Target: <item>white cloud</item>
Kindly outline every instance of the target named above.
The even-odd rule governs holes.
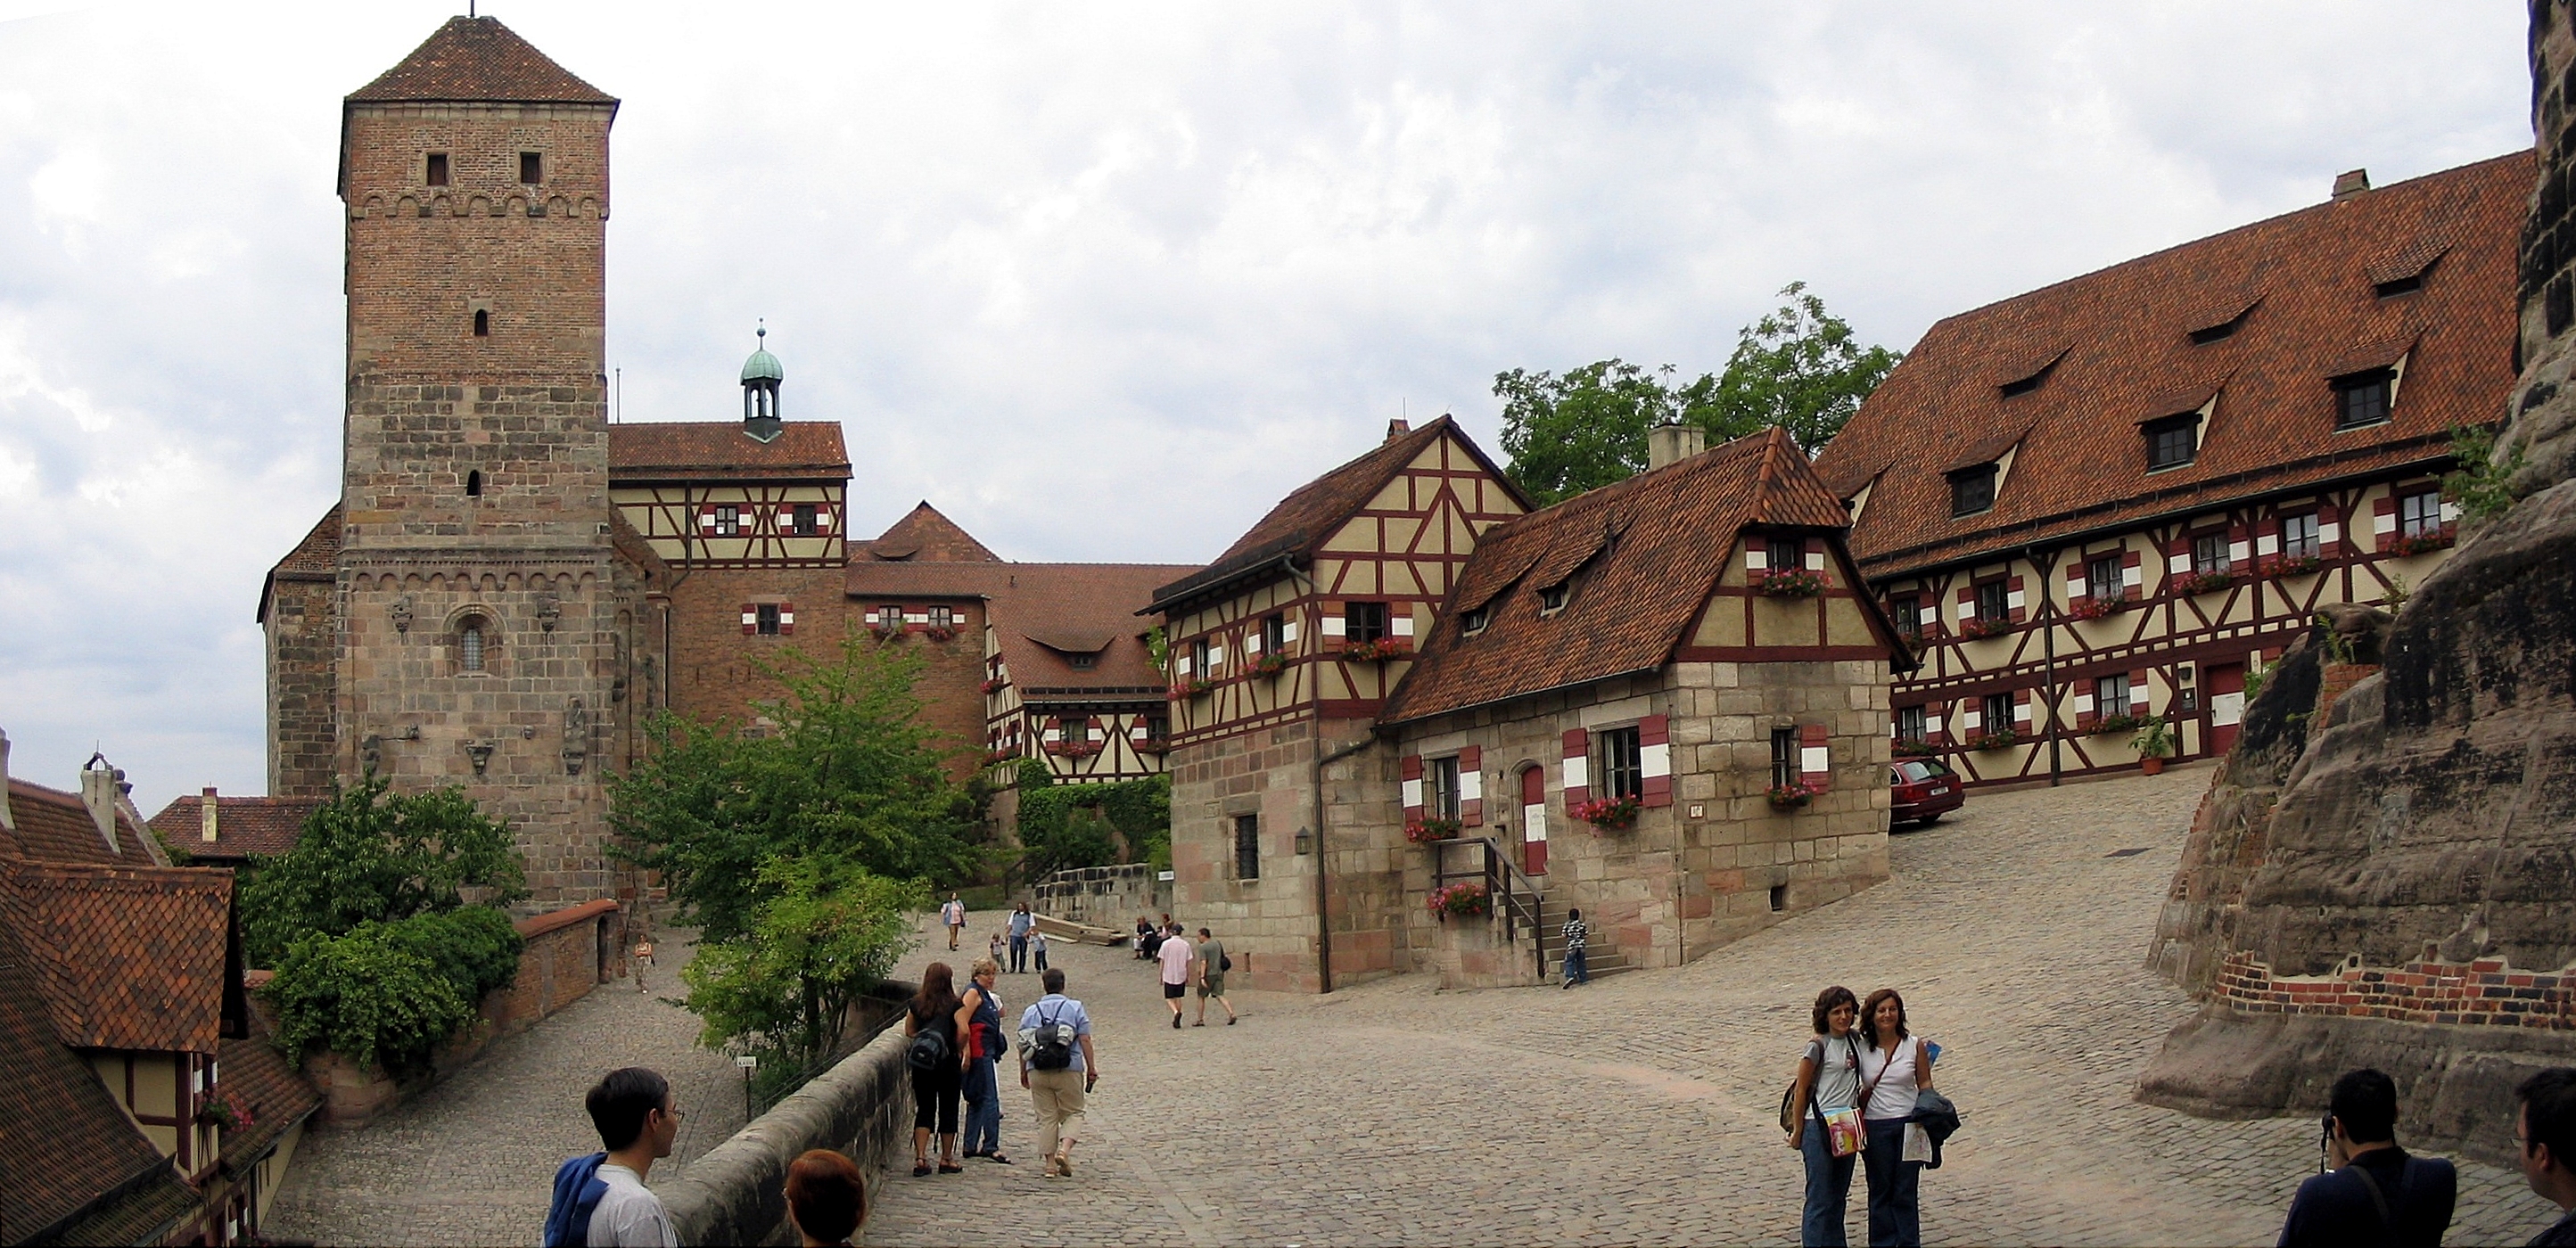
[[[1490,440],[1493,373],[1606,357],[1711,369],[1782,284],[1802,278],[1871,340],[1906,346],[1936,317],[2322,198],[2335,172],[2366,164],[2382,184],[2528,143],[2521,7],[2335,2],[2088,7],[2046,3],[1537,6],[1400,3],[762,6],[757,12],[589,0],[519,0],[498,15],[574,71],[619,96],[609,341],[631,419],[727,419],[753,318],[766,315],[788,370],[788,415],[841,420],[860,464],[854,519],[883,525],[926,496],[1014,558],[1204,560],[1285,491],[1376,440],[1388,417],[1452,411]],[[0,4],[0,638],[0,713],[23,771],[58,784],[101,742],[152,804],[207,782],[245,793],[261,786],[258,581],[337,489],[341,224],[332,190],[339,98],[393,63],[453,11],[442,4],[87,7]]]

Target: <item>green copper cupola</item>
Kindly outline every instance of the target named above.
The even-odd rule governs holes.
[[[755,440],[765,443],[776,439],[782,431],[778,392],[783,381],[783,368],[778,358],[765,349],[765,321],[755,332],[760,344],[746,360],[741,371],[743,393],[745,432]]]

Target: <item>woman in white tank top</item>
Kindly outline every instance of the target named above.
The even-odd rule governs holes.
[[[1905,1139],[1918,1091],[1933,1088],[1932,1058],[1924,1042],[1909,1033],[1902,998],[1894,989],[1883,988],[1871,993],[1863,1004],[1860,1029],[1865,1042],[1859,1055],[1867,1143],[1862,1156],[1868,1186],[1869,1242],[1872,1248],[1912,1248],[1920,1243],[1918,1184],[1923,1163],[1903,1160]]]

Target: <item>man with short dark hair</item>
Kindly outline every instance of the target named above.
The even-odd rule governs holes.
[[[1194,950],[1197,960],[1197,1019],[1193,1026],[1205,1026],[1207,1003],[1212,996],[1224,1008],[1229,1026],[1236,1024],[1237,1016],[1225,994],[1225,976],[1227,968],[1227,955],[1223,944],[1213,936],[1211,929],[1203,926],[1198,931],[1199,938]]]
[[[2350,1071],[2332,1085],[2329,1114],[2324,1124],[2326,1161],[2337,1168],[2304,1181],[2296,1193],[2279,1242],[2282,1248],[2388,1244],[2396,1248],[2438,1248],[2454,1208],[2457,1174],[2448,1159],[2410,1156],[2393,1141],[2399,1102],[2393,1080],[2377,1070]]]
[[[585,1105],[607,1151],[568,1160],[559,1168],[543,1241],[550,1248],[678,1248],[678,1238],[659,1199],[644,1183],[655,1161],[672,1154],[681,1115],[673,1104],[667,1080],[649,1068],[629,1067],[610,1072],[586,1096]]]
[[[2562,1208],[2562,1217],[2529,1242],[2529,1248],[2576,1248],[2576,1068],[2562,1067],[2543,1070],[2523,1082],[2516,1090],[2517,1112],[2516,1142],[2520,1165],[2531,1190]]]
[[[1171,1012],[1171,1025],[1175,1030],[1182,1027],[1183,1001],[1191,976],[1193,950],[1179,923],[1167,923],[1156,955],[1160,964],[1163,993]]]

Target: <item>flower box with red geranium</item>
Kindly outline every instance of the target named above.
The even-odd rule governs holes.
[[[1409,638],[1387,637],[1371,642],[1350,643],[1342,649],[1340,656],[1344,661],[1357,662],[1387,661],[1411,656],[1412,646]]]
[[[2385,547],[2387,553],[2397,556],[2410,556],[2450,547],[2456,543],[2456,525],[2443,525],[2437,529],[2393,537]]]
[[[1573,816],[1591,826],[1597,834],[1623,831],[1633,827],[1641,809],[1640,801],[1634,796],[1591,800],[1573,807]]]
[[[1084,740],[1080,741],[1059,741],[1046,743],[1044,752],[1054,756],[1079,759],[1089,757],[1100,753],[1102,748],[1100,743]]]
[[[1138,752],[1160,754],[1168,751],[1171,743],[1167,737],[1134,738],[1133,745]]]
[[[1782,598],[1812,598],[1821,595],[1827,587],[1822,572],[1801,568],[1785,568],[1752,571],[1748,579],[1752,589],[1767,596]]]
[[[2230,570],[2217,570],[2184,572],[2173,577],[2173,584],[2177,592],[2184,595],[2196,595],[2220,591],[2233,584],[2234,575]]]
[[[1767,794],[1770,805],[1779,810],[1794,810],[1808,805],[1825,790],[1822,781],[1798,780],[1772,786]]]
[[[983,764],[988,767],[1002,764],[1010,761],[1016,757],[1015,752],[997,749],[988,751],[984,757]]]
[[[924,634],[928,639],[938,642],[945,642],[953,640],[958,636],[958,630],[952,625],[932,625],[924,628]]]
[[[1428,817],[1417,817],[1407,822],[1404,830],[1407,840],[1417,844],[1424,844],[1456,838],[1464,826],[1459,819]]]
[[[1469,917],[1479,917],[1491,912],[1491,899],[1485,885],[1480,882],[1469,881],[1452,884],[1433,890],[1427,899],[1427,908],[1435,915]]]
[[[2018,744],[2020,739],[2016,731],[2006,730],[1978,733],[1967,738],[1963,745],[1970,751],[1989,751],[2006,749]]]
[[[235,1090],[224,1089],[213,1092],[198,1112],[198,1121],[230,1131],[244,1131],[256,1125],[255,1115],[248,1101]]]
[[[881,641],[901,639],[907,631],[901,620],[889,622],[882,621],[872,626],[870,631]]]
[[[1920,757],[1931,756],[1940,752],[1937,747],[1926,741],[1918,739],[1898,739],[1891,744],[1891,754],[1896,757]]]
[[[1175,701],[1183,700],[1195,695],[1207,692],[1214,687],[1214,681],[1201,677],[1190,677],[1174,682],[1167,691],[1168,699]]]
[[[2010,632],[2014,626],[2008,619],[1996,619],[1973,618],[1959,622],[1956,629],[1958,636],[1966,640],[1973,640],[1994,637]]]
[[[979,688],[982,693],[988,696],[995,694],[1007,686],[1007,680],[1000,676],[994,676],[987,679],[980,684]]]
[[[2319,555],[2284,555],[2265,560],[2258,566],[2258,573],[2265,577],[2283,577],[2310,574],[2320,571],[2325,565],[2325,560]]]
[[[2120,713],[2100,717],[2085,731],[2093,736],[2119,732],[2134,731],[2144,723],[2144,718],[2132,714]]]
[[[1258,677],[1274,677],[1286,671],[1290,665],[1290,660],[1286,655],[1275,653],[1267,653],[1254,660],[1251,665],[1251,672]]]
[[[2123,611],[2129,604],[2125,598],[2112,598],[2086,597],[2077,599],[2068,607],[2068,615],[2077,620],[2098,620]]]

